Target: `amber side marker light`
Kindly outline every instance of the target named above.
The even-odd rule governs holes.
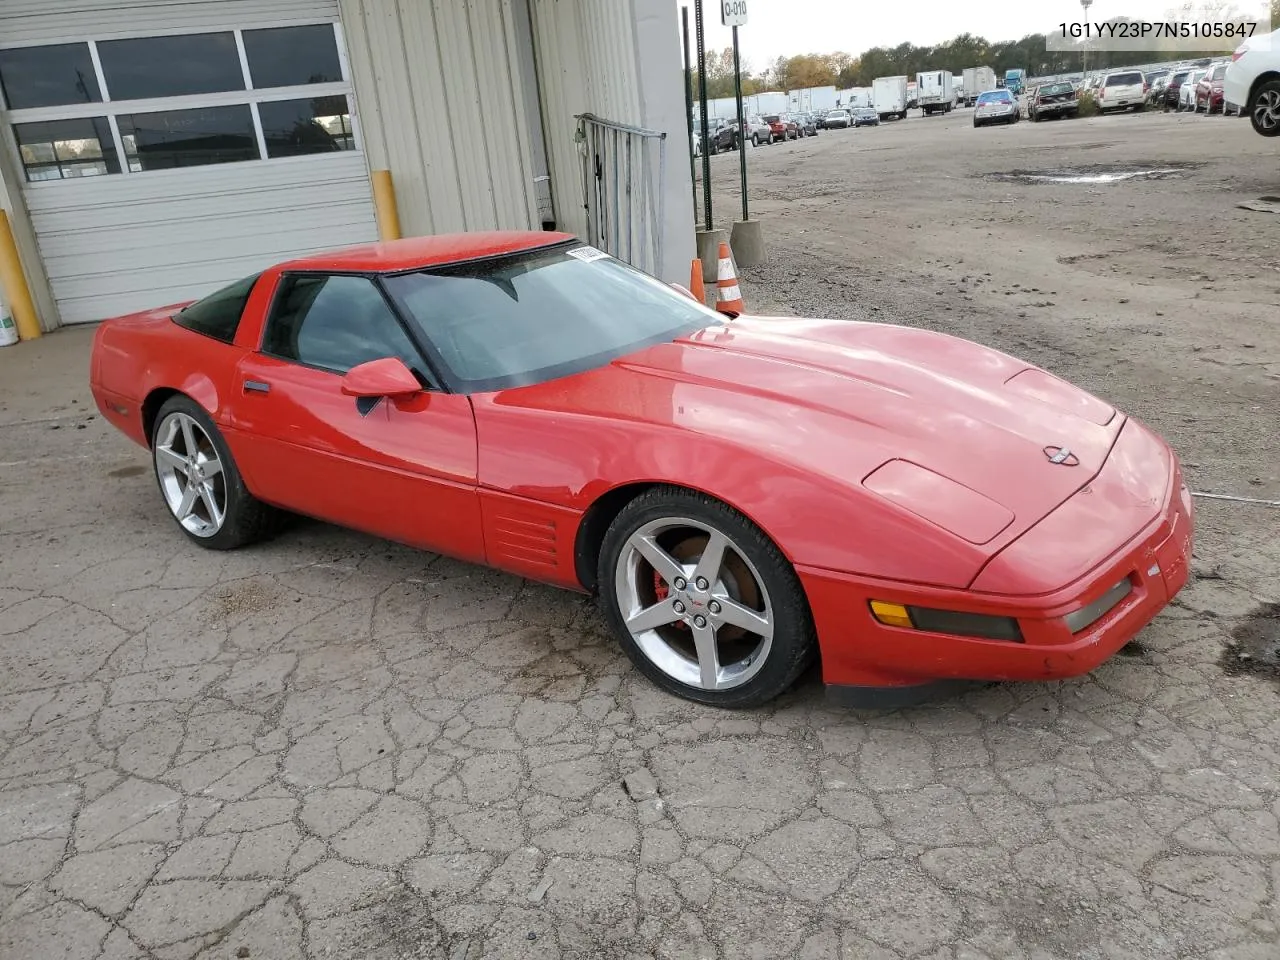
[[[873,615],[880,623],[893,627],[960,636],[1007,641],[1023,642],[1023,638],[1017,621],[1012,618],[916,607],[876,600],[872,600],[869,605]]]

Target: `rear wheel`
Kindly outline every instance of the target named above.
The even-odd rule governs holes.
[[[246,488],[229,449],[209,415],[189,397],[178,395],[165,402],[158,412],[152,438],[152,451],[156,478],[164,501],[174,519],[189,538],[203,547],[222,550],[233,549],[267,537],[277,529],[281,516],[280,512],[257,500]]]
[[[639,670],[661,688],[690,700],[727,708],[748,708],[768,702],[789,688],[816,656],[816,636],[803,591],[793,568],[772,542],[751,521],[723,503],[692,491],[658,487],[627,504],[610,527],[602,545],[598,573],[602,606],[622,646]]]
[[[1258,134],[1269,137],[1280,136],[1280,80],[1271,80],[1259,86],[1255,92],[1248,110],[1253,128]]]

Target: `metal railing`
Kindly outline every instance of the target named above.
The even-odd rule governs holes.
[[[578,122],[575,138],[583,165],[583,201],[586,214],[587,242],[616,257],[654,275],[661,274],[664,242],[666,133],[609,121],[586,112],[575,117]]]

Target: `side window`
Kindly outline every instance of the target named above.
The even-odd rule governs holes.
[[[361,363],[392,356],[400,358],[413,370],[425,379],[421,358],[384,299],[368,278],[357,276],[327,275],[289,275],[282,279],[263,338],[262,353],[340,374]]]
[[[256,274],[219,290],[179,311],[173,318],[177,324],[198,333],[229,343],[233,342],[246,304],[260,275]]]

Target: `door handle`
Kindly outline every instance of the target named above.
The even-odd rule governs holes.
[[[244,393],[255,392],[265,394],[270,393],[270,386],[267,382],[252,380],[246,380],[243,385]]]

